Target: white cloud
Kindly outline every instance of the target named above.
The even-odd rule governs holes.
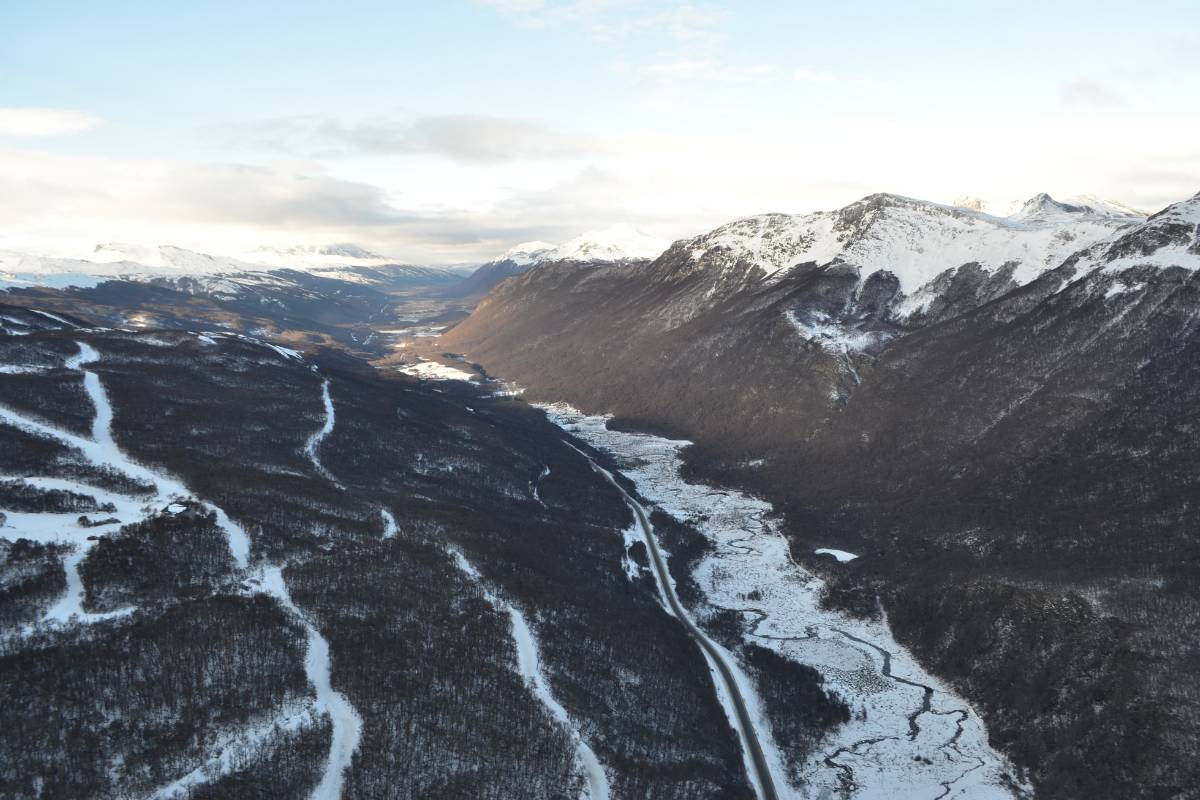
[[[77,134],[92,128],[101,123],[100,117],[79,111],[62,109],[30,107],[0,107],[0,136],[9,137],[41,137]]]
[[[244,127],[234,132],[234,144],[310,157],[360,155],[364,154],[387,155],[432,154],[466,162],[492,163],[525,159],[553,159],[575,157],[602,150],[606,147],[600,137],[582,136],[554,130],[536,121],[487,115],[458,114],[431,116],[408,120],[381,118],[346,124],[330,117],[310,116],[268,120]]]
[[[626,222],[665,240],[691,235],[739,216],[770,211],[797,212],[835,208],[877,190],[945,200],[963,194],[1003,198],[1027,197],[1044,190],[1058,196],[1092,193],[1152,210],[1200,190],[1200,159],[1183,125],[1164,124],[1161,130],[1178,133],[1147,146],[1140,121],[1113,121],[1099,129],[1085,118],[1005,117],[965,129],[952,110],[881,135],[869,109],[860,116],[815,126],[803,118],[778,125],[624,133],[608,137],[604,150],[579,158],[547,159],[526,155],[493,162],[417,155],[401,159],[370,156],[319,163],[309,161],[242,164],[99,158],[0,148],[0,225],[9,248],[34,238],[58,249],[65,242],[127,241],[176,244],[208,252],[245,252],[255,247],[350,241],[407,261],[437,263],[485,259],[522,240],[564,240],[584,231]],[[472,155],[474,139],[451,149]]]
[[[1117,108],[1125,105],[1124,101],[1121,96],[1104,84],[1096,80],[1083,78],[1076,80],[1064,87],[1060,95],[1060,100],[1063,106],[1070,109],[1095,109],[1099,110]]]

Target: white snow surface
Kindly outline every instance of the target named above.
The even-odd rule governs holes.
[[[818,548],[813,551],[818,555],[829,555],[836,559],[838,562],[847,563],[858,558],[857,555],[843,550],[828,548]]]
[[[334,406],[329,389],[329,381],[325,378],[322,383],[322,399],[324,414],[322,427],[313,434],[308,440],[305,447],[305,452],[318,473],[328,480],[336,484],[337,480],[321,461],[318,452],[321,444],[333,431],[336,419]]]
[[[610,791],[607,774],[594,752],[583,738],[577,726],[553,693],[542,672],[538,641],[520,609],[497,595],[483,584],[481,575],[460,550],[451,548],[450,553],[459,569],[474,583],[479,586],[489,604],[499,611],[507,613],[510,619],[511,631],[516,649],[518,671],[530,690],[555,721],[567,731],[576,746],[576,758],[586,780],[581,797],[590,800],[608,800]]]
[[[3,475],[0,480],[18,480],[29,486],[48,491],[67,491],[92,497],[100,504],[111,503],[116,509],[114,513],[94,512],[82,515],[99,520],[114,518],[117,522],[85,527],[78,525],[79,513],[47,513],[5,512],[6,522],[0,529],[0,537],[14,541],[22,538],[42,544],[57,543],[69,545],[74,549],[62,560],[67,583],[66,592],[43,615],[42,622],[64,624],[73,622],[86,624],[129,614],[134,608],[127,608],[101,613],[86,612],[83,607],[84,589],[78,568],[97,541],[88,537],[102,537],[116,532],[123,525],[138,521],[153,515],[159,498],[126,496],[76,481],[50,477]]]
[[[331,687],[331,664],[329,644],[314,625],[293,602],[279,566],[264,568],[261,580],[264,592],[275,598],[281,606],[297,616],[307,631],[307,651],[305,661],[305,673],[316,694],[316,706],[319,711],[330,714],[333,728],[331,744],[326,767],[320,782],[310,795],[310,800],[340,800],[345,770],[349,767],[360,740],[362,731],[362,721],[357,712],[344,695]]]
[[[978,800],[1013,797],[1002,776],[1015,774],[1007,760],[989,747],[983,723],[966,702],[922,668],[893,638],[885,621],[864,621],[820,607],[824,583],[792,560],[790,550],[768,503],[739,493],[686,482],[680,477],[680,451],[690,443],[606,429],[606,417],[585,415],[563,404],[545,407],[551,419],[592,446],[614,455],[641,495],[673,517],[691,523],[714,544],[714,552],[700,563],[694,574],[711,607],[741,610],[748,623],[746,639],[822,672],[826,689],[839,693],[851,708],[852,721],[831,733],[801,772],[807,794],[813,797],[839,796],[846,768],[853,771],[853,798],[945,797]],[[924,711],[925,686],[929,688],[929,709]],[[885,654],[893,677],[884,675]],[[919,755],[931,760],[931,765],[913,759]],[[762,595],[749,601],[752,592]]]
[[[494,259],[493,263],[509,261],[521,266],[526,266],[538,263],[544,259],[545,254],[554,250],[556,245],[543,241],[531,241],[516,245]]]
[[[863,277],[885,269],[896,275],[905,294],[911,294],[948,269],[975,261],[990,272],[1015,261],[1014,281],[1022,285],[1061,263],[1070,255],[1141,221],[1142,217],[1092,207],[1063,205],[1043,195],[1031,199],[1015,216],[999,217],[968,209],[889,195],[876,195],[837,211],[799,215],[769,214],[739,219],[681,244],[695,264],[725,270],[744,270],[747,264],[760,269],[763,277],[781,275],[797,264],[842,262],[859,268]]]
[[[385,539],[394,537],[398,532],[398,527],[395,518],[391,511],[385,508],[380,509],[384,525],[382,536]]]
[[[671,243],[647,235],[630,225],[620,224],[601,230],[587,232],[558,246],[543,256],[541,260],[550,261],[568,260],[579,261],[598,261],[613,262],[634,259],[652,259],[662,254]]]
[[[415,364],[411,364],[398,368],[399,372],[417,377],[426,380],[458,380],[467,381],[471,380],[472,374],[434,361],[423,360]]]

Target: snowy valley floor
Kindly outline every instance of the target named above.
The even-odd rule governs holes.
[[[822,581],[795,564],[767,503],[735,492],[685,482],[680,476],[680,451],[689,444],[648,435],[607,430],[605,417],[585,415],[565,405],[544,406],[552,420],[590,445],[615,457],[642,497],[676,519],[694,525],[714,546],[714,552],[700,563],[695,574],[709,608],[694,609],[697,617],[725,608],[739,612],[745,620],[745,639],[820,671],[827,689],[838,693],[851,708],[851,721],[832,732],[803,769],[803,793],[813,798],[970,798],[976,800],[1024,796],[1029,789],[1012,784],[1014,771],[1005,758],[990,748],[982,721],[967,704],[921,668],[892,637],[885,621],[864,621],[821,607]],[[759,718],[760,737],[771,742],[769,721]]]

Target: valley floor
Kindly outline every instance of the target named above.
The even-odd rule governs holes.
[[[563,404],[545,407],[552,420],[597,450],[611,455],[647,501],[678,520],[695,526],[714,547],[693,573],[705,596],[694,612],[701,620],[721,610],[734,610],[743,621],[743,641],[772,649],[793,661],[817,668],[826,685],[850,705],[852,720],[836,729],[793,774],[810,797],[852,796],[856,798],[1005,798],[1025,795],[1029,788],[1016,785],[1011,764],[989,747],[983,723],[967,704],[919,666],[909,653],[894,640],[885,621],[864,621],[821,607],[822,582],[794,562],[765,502],[739,493],[687,482],[681,478],[679,453],[688,443],[647,435],[608,430],[605,416],[587,416]],[[770,743],[771,721],[759,712],[756,722],[758,734]]]

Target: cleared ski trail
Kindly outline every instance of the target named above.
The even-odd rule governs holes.
[[[333,483],[339,486],[341,485],[329,470],[324,466],[319,456],[319,448],[322,443],[333,431],[336,421],[335,410],[329,389],[329,379],[323,379],[322,388],[322,400],[324,412],[324,420],[321,428],[312,435],[308,440],[305,447],[305,452],[319,474]]]
[[[509,614],[512,636],[517,650],[518,670],[531,690],[548,712],[570,735],[576,746],[576,758],[585,778],[584,797],[590,800],[608,800],[610,793],[608,778],[598,758],[585,740],[565,709],[554,695],[542,672],[538,643],[523,614],[518,608],[498,596],[483,585],[481,575],[459,550],[451,549],[451,554],[460,570],[481,588],[487,601],[495,608]]]
[[[307,678],[315,690],[317,709],[329,714],[333,728],[328,760],[321,780],[310,796],[310,800],[340,800],[345,772],[350,765],[361,738],[362,721],[357,712],[345,696],[331,686],[331,662],[329,644],[310,620],[293,602],[284,580],[280,565],[264,569],[262,577],[263,590],[299,619],[307,632],[307,651],[304,665]]]
[[[198,498],[178,479],[132,461],[117,445],[112,435],[113,407],[99,375],[83,367],[100,360],[100,354],[86,342],[77,342],[80,352],[64,361],[66,368],[83,372],[85,390],[95,408],[90,439],[0,405],[0,420],[40,436],[51,438],[78,450],[93,464],[107,467],[155,488],[144,497],[127,497],[78,482],[54,478],[22,477],[23,481],[34,486],[78,492],[115,506],[118,522],[88,528],[83,536],[64,536],[62,532],[77,529],[77,514],[9,514],[5,529],[13,528],[19,536],[42,542],[67,542],[75,548],[64,560],[68,586],[66,594],[50,608],[42,620],[63,623],[93,622],[130,613],[134,608],[104,613],[88,613],[83,610],[84,589],[78,569],[95,540],[86,537],[114,533],[124,524],[153,515],[177,500],[193,499],[214,515],[227,537],[229,549],[239,570],[248,567],[251,543],[248,534],[218,506]],[[293,602],[278,566],[263,571],[262,590],[301,621],[307,633],[306,675],[316,694],[316,709],[330,714],[334,730],[327,765],[321,781],[312,794],[312,800],[339,800],[345,773],[361,738],[362,721],[346,697],[332,688],[329,643]],[[227,735],[217,753],[200,766],[151,795],[160,798],[182,796],[191,788],[228,774],[237,754],[258,746],[281,725],[286,729],[303,724],[304,714],[293,714],[249,730]],[[321,430],[310,440],[309,445],[316,466],[329,478],[315,454],[316,445],[334,428],[334,414],[327,381],[322,388],[327,417]]]

